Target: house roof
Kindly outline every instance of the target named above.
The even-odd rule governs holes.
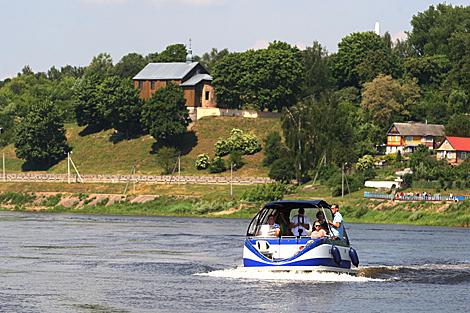
[[[445,136],[445,129],[443,125],[436,124],[414,123],[394,123],[389,131],[395,127],[400,135],[405,136],[430,136],[441,137]]]
[[[447,140],[453,148],[457,151],[466,151],[470,152],[470,138],[464,137],[446,137]]]
[[[171,63],[150,63],[141,70],[137,75],[132,78],[135,80],[161,80],[182,79],[195,67],[200,63],[196,62],[187,63],[181,62],[173,62]]]
[[[191,77],[191,78],[180,84],[180,86],[193,86],[204,80],[208,81],[212,81],[212,77],[210,75],[206,74],[197,74]]]

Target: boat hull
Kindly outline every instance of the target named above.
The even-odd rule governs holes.
[[[248,268],[267,269],[271,271],[326,271],[335,272],[354,273],[355,271],[351,269],[351,260],[349,254],[349,246],[339,246],[324,239],[310,240],[303,242],[292,242],[281,240],[269,240],[246,238],[243,253],[243,261],[244,267]],[[285,257],[281,252],[287,250],[291,256]],[[264,251],[259,251],[260,243],[265,246]],[[336,262],[334,255],[335,253],[339,254],[339,259],[336,255]]]

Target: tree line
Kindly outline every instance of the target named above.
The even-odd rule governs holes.
[[[361,156],[375,153],[384,140],[386,131],[392,122],[413,121],[445,124],[447,135],[470,136],[470,35],[468,29],[470,7],[439,4],[413,16],[407,38],[393,41],[388,33],[380,36],[372,32],[351,33],[340,40],[337,53],[329,53],[318,41],[302,50],[281,41],[273,42],[265,49],[236,52],[215,49],[194,58],[211,72],[219,106],[281,112],[283,133],[279,137],[286,152],[280,154],[294,160],[298,177],[305,176],[325,160],[334,164],[353,163]],[[182,94],[176,86],[169,85],[167,89],[158,91],[149,101],[141,101],[130,80],[149,62],[185,62],[187,51],[183,44],[174,44],[161,51],[144,56],[137,53],[129,53],[114,64],[109,54],[103,53],[94,57],[87,67],[65,66],[59,69],[53,67],[45,73],[35,72],[27,65],[16,77],[0,82],[0,125],[5,131],[0,136],[0,145],[14,143],[19,157],[31,162],[49,166],[62,157],[58,151],[54,156],[41,152],[71,149],[62,143],[53,150],[49,144],[58,138],[65,138],[63,122],[74,122],[92,131],[113,127],[123,139],[130,138],[147,133],[170,144],[173,136],[183,133],[189,121]],[[55,120],[48,123],[40,123],[32,117],[39,114],[43,119]],[[64,135],[51,138],[53,129]],[[41,148],[39,142],[41,137],[44,143]],[[27,149],[40,149],[33,153]],[[24,139],[34,137],[36,141]]]

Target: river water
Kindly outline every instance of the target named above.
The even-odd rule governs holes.
[[[360,276],[354,277],[345,274],[249,273],[240,269],[243,241],[248,221],[240,219],[175,218],[167,217],[130,217],[0,212],[0,312],[256,312],[468,312],[470,307],[470,229],[389,225],[348,224],[348,234],[361,259]]]

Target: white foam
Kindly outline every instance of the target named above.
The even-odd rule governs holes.
[[[359,282],[380,281],[384,280],[365,277],[353,276],[345,273],[321,272],[298,272],[300,271],[273,272],[266,270],[260,270],[248,269],[241,267],[222,270],[218,270],[206,273],[198,273],[194,275],[204,276],[224,278],[235,279],[265,280],[272,281],[304,281],[327,282]]]

